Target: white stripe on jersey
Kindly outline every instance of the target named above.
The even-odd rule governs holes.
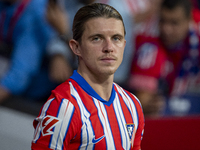
[[[113,105],[115,112],[119,127],[122,140],[122,147],[127,150],[130,149],[131,144],[129,136],[125,125],[127,124],[127,123],[124,116],[120,103],[119,98],[117,95],[117,94],[116,92],[116,97],[114,101]]]
[[[47,109],[48,111],[49,106],[54,99],[54,98],[50,99],[44,104],[44,105],[42,109],[41,114],[40,116],[36,118],[36,122],[37,120],[39,122],[35,130],[34,137],[33,141],[34,143],[38,140],[41,133],[41,129],[39,132],[40,124],[41,126],[41,122],[43,118],[44,117],[45,117]]]
[[[122,98],[129,109],[131,113],[132,114],[133,114],[132,118],[133,118],[135,126],[133,131],[133,135],[131,141],[132,147],[134,144],[134,140],[136,132],[138,128],[139,122],[138,113],[135,105],[133,101],[129,96],[122,88],[117,85],[116,86],[119,92],[122,97]]]
[[[107,149],[111,150],[110,149],[114,150],[115,148],[116,150],[113,137],[111,130],[109,120],[108,122],[107,112],[103,103],[98,100],[94,98],[94,103],[96,106],[98,111],[98,115],[104,130],[105,137],[107,148]]]
[[[73,104],[66,99],[63,99],[61,103],[60,102],[60,106],[57,116],[58,119],[62,120],[62,123],[59,124],[55,126],[54,130],[54,134],[52,135],[50,144],[50,148],[57,149],[62,149],[63,141],[65,137],[65,134],[63,133],[66,133],[68,129],[70,121],[72,117],[74,111],[74,107]]]
[[[80,109],[81,117],[83,125],[81,130],[82,130],[81,134],[82,134],[80,149],[89,150],[94,148],[94,144],[92,144],[92,140],[94,136],[94,131],[89,118],[90,116],[90,114],[85,107],[79,95],[76,90],[73,86],[71,82],[69,82],[70,86],[70,91],[72,95],[76,100]],[[85,136],[86,135],[88,136]]]
[[[129,109],[131,113],[132,114],[133,114],[132,118],[134,121],[136,131],[137,130],[139,122],[138,117],[138,113],[135,105],[133,101],[129,96],[128,94],[127,96],[127,93],[117,85],[115,84],[117,88],[117,89],[122,97],[122,98]]]

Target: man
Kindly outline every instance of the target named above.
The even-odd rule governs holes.
[[[73,26],[73,38],[69,43],[72,50],[78,57],[79,64],[76,72],[65,82],[52,91],[52,94],[44,105],[39,115],[34,122],[35,131],[34,138],[32,142],[32,150],[41,149],[130,149],[139,150],[144,127],[144,119],[142,109],[140,103],[135,96],[119,87],[117,84],[113,83],[114,73],[117,69],[122,61],[124,49],[126,42],[124,38],[125,34],[125,30],[121,15],[112,7],[108,5],[99,3],[93,3],[93,4],[82,7],[75,16]]]
[[[8,98],[13,95],[21,96],[30,99],[39,99],[46,98],[49,94],[52,88],[58,84],[52,83],[48,77],[48,66],[45,60],[47,42],[51,39],[55,32],[46,21],[45,17],[45,13],[47,0],[1,0],[0,3],[0,67],[0,103]]]
[[[145,115],[149,115],[153,116],[162,114],[164,107],[164,95],[168,99],[169,97],[169,105],[172,113],[175,114],[181,115],[190,113],[194,110],[192,106],[194,101],[200,97],[198,89],[199,89],[199,69],[200,65],[199,58],[199,37],[193,28],[192,23],[191,25],[192,19],[191,14],[192,8],[189,0],[164,0],[161,5],[160,22],[160,36],[157,38],[153,38],[138,36],[137,39],[137,52],[133,61],[132,71],[129,84],[131,88],[137,91],[137,95],[141,102],[142,103]]]

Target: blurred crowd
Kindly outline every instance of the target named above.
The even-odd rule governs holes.
[[[81,6],[96,2],[105,3],[110,5],[117,9],[123,17],[126,30],[126,43],[123,62],[115,74],[114,81],[125,89],[130,91],[137,96],[141,103],[144,113],[146,117],[157,117],[169,115],[175,115],[179,116],[200,114],[200,47],[199,43],[200,35],[200,0],[0,0],[0,103],[3,103],[13,96],[22,97],[28,100],[41,101],[46,101],[51,91],[59,84],[63,82],[71,76],[73,71],[77,66],[77,60],[71,51],[68,45],[68,41],[73,37],[72,30],[73,18],[76,12]]]

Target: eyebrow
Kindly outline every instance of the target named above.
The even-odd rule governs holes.
[[[102,34],[94,34],[92,35],[91,35],[88,37],[89,39],[96,36],[100,37],[104,37],[104,35]],[[118,36],[122,38],[126,37],[125,36],[121,34],[117,33],[111,36],[113,37]]]
[[[118,36],[122,38],[126,37],[125,36],[121,34],[117,34],[113,35],[113,37]]]
[[[87,38],[91,38],[96,36],[101,37],[103,37],[103,34],[95,34],[91,35]]]

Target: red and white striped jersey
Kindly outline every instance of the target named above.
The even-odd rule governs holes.
[[[68,80],[57,87],[52,93],[48,101],[43,106],[38,117],[34,120],[33,124],[35,129],[34,137],[32,143],[32,150],[73,150],[77,149],[92,150],[110,150],[120,149],[130,150],[128,149],[136,150],[140,150],[141,140],[143,135],[144,125],[144,118],[142,109],[139,101],[134,95],[126,91],[116,84],[114,82],[110,100],[105,102],[84,79],[84,78],[75,71],[74,74]]]

